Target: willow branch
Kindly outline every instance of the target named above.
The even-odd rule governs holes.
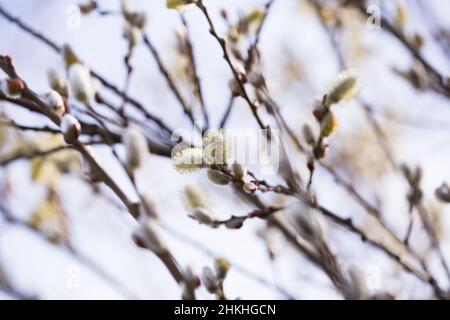
[[[160,72],[166,80],[169,87],[174,96],[181,106],[185,114],[189,119],[191,123],[195,128],[201,132],[201,128],[199,128],[195,120],[192,110],[192,106],[188,104],[188,103],[182,95],[175,82],[175,81],[170,74],[168,70],[164,64],[158,52],[147,34],[143,35],[144,42],[146,46],[152,55],[158,67]]]
[[[203,116],[203,119],[205,123],[205,128],[210,128],[210,123],[209,116],[205,101],[202,87],[197,66],[197,62],[195,57],[194,52],[192,41],[190,36],[190,32],[188,23],[184,15],[180,13],[180,18],[184,27],[186,30],[186,44],[187,54],[191,65],[190,65],[192,72],[192,77],[194,88],[194,93],[198,100],[199,100]]]
[[[261,129],[266,129],[267,127],[263,122],[259,115],[258,110],[258,106],[251,99],[246,90],[245,85],[241,77],[231,61],[231,58],[228,52],[225,39],[219,36],[212,21],[208,10],[204,5],[202,0],[198,0],[196,3],[197,7],[201,10],[205,17],[208,23],[210,30],[211,35],[216,39],[222,49],[223,57],[227,63],[233,75],[234,79],[238,85],[241,92],[242,92],[242,96],[249,106],[253,115]]]
[[[432,85],[433,89],[437,92],[450,99],[450,86],[445,77],[425,59],[420,51],[414,47],[407,37],[382,15],[381,18],[381,28],[386,31],[399,41],[412,56],[423,65],[432,79]],[[364,1],[356,1],[352,0],[350,4],[359,10],[359,11],[364,17],[369,18],[370,16],[366,10],[364,5]]]
[[[142,103],[133,98],[129,96],[123,91],[113,84],[107,80],[97,72],[91,69],[91,75],[98,80],[101,84],[132,105],[143,114],[145,118],[151,121],[157,125],[170,137],[173,130],[167,125],[158,117],[152,114],[144,107]],[[15,17],[8,12],[0,5],[0,15],[27,33],[34,38],[40,41],[45,44],[50,48],[57,53],[61,53],[62,48],[43,34],[35,30],[30,26],[26,24],[17,17]]]

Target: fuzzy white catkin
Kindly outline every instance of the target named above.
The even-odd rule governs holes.
[[[334,104],[337,104],[348,101],[355,97],[358,93],[360,87],[358,79],[354,71],[352,70],[345,70],[339,74],[338,78],[334,86],[330,89],[328,93],[325,101],[326,105],[330,106]]]
[[[236,178],[242,180],[247,176],[248,172],[246,166],[238,163],[234,163],[232,167],[233,168],[233,172]]]
[[[43,95],[43,99],[45,103],[49,106],[51,110],[59,116],[61,117],[64,113],[65,108],[63,99],[59,93],[54,90],[51,90]]]
[[[145,218],[142,222],[140,227],[137,232],[138,236],[143,240],[147,248],[157,254],[161,253],[167,250],[167,248],[163,239],[160,231],[159,226],[156,220],[152,218]]]
[[[180,173],[192,173],[197,171],[203,167],[203,152],[201,148],[186,148],[176,152],[174,156],[172,157],[172,161],[176,171]]]
[[[214,226],[216,221],[215,217],[212,214],[209,209],[198,207],[200,208],[195,208],[192,213],[192,217],[198,221],[199,223],[207,225]]]
[[[215,293],[218,289],[218,282],[216,276],[215,276],[213,271],[208,267],[204,267],[202,271],[201,278],[201,280],[206,289],[211,293]]]
[[[184,190],[185,205],[189,211],[192,211],[197,208],[208,208],[207,193],[204,189],[196,185],[187,185]]]
[[[47,72],[48,81],[51,88],[56,91],[67,96],[68,94],[68,85],[66,80],[61,77],[55,69],[49,69]]]
[[[230,158],[231,150],[231,138],[229,134],[226,130],[222,129],[210,129],[204,134],[203,141],[203,158],[205,163],[209,165],[215,164],[220,165],[226,164],[227,160]]]
[[[227,185],[231,179],[228,179],[230,178],[220,171],[213,169],[209,168],[207,172],[208,179],[215,184],[220,185]]]
[[[148,154],[148,146],[146,138],[140,130],[140,129],[134,126],[130,126],[124,133],[122,140],[126,150],[126,165],[129,170],[135,170],[142,166],[145,161]]]
[[[349,298],[361,300],[369,298],[370,294],[366,284],[366,280],[360,269],[355,266],[356,265],[351,265],[348,270],[349,280],[349,284],[347,289],[346,287],[346,293]]]
[[[148,191],[141,195],[141,198],[143,214],[144,215],[145,215],[152,218],[157,219],[159,218],[158,211],[156,206],[156,202],[154,200],[153,196],[150,191]]]
[[[90,75],[90,70],[83,65],[79,63],[75,63],[70,66],[68,72],[68,78],[72,93],[77,100],[85,104],[89,104],[95,93],[94,85]]]
[[[60,128],[65,138],[65,140],[70,142],[72,140],[78,138],[79,135],[81,131],[81,126],[78,120],[71,114],[66,114],[61,118]]]

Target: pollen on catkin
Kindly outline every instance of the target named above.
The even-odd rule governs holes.
[[[201,148],[186,148],[177,152],[172,158],[172,160],[175,170],[180,173],[192,173],[197,171],[201,169],[203,165],[203,152]]]
[[[81,62],[80,60],[70,45],[66,44],[64,44],[61,51],[64,62],[67,70],[70,66],[74,64],[80,64]]]
[[[167,7],[170,9],[174,9],[179,11],[183,11],[190,7],[191,5],[196,3],[198,1],[196,0],[167,0],[166,3]]]
[[[327,137],[331,135],[337,131],[339,127],[339,123],[336,117],[333,112],[329,111],[322,121],[321,126],[321,134],[325,137]]]
[[[326,97],[325,102],[326,106],[330,106],[334,104],[337,104],[348,101],[355,97],[357,95],[360,86],[359,81],[354,72],[346,70],[340,73],[335,83],[329,91]]]
[[[230,157],[231,153],[231,137],[227,131],[223,129],[211,129],[206,132],[203,138],[203,158],[204,162],[208,165],[221,165],[225,164]]]

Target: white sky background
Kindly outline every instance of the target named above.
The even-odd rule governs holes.
[[[283,287],[298,299],[339,298],[326,277],[278,237],[281,256],[273,263],[269,260],[263,242],[254,234],[265,222],[250,220],[240,230],[214,229],[199,225],[188,217],[181,199],[181,192],[187,183],[199,183],[208,189],[217,217],[226,218],[233,214],[244,214],[252,210],[234,196],[229,187],[215,187],[205,179],[205,172],[188,175],[177,174],[168,159],[152,156],[138,175],[140,189],[152,191],[158,200],[162,221],[222,256]],[[263,31],[261,49],[266,77],[273,96],[280,104],[291,126],[299,131],[304,122],[314,124],[311,114],[312,100],[323,93],[339,72],[333,51],[316,18],[295,0],[277,0]],[[130,236],[137,224],[124,212],[120,212],[102,199],[93,195],[90,188],[74,175],[64,178],[62,195],[70,222],[72,239],[79,250],[93,259],[141,299],[179,299],[181,291],[159,260],[150,253],[136,248]],[[0,224],[0,259],[14,283],[20,288],[45,299],[58,298],[83,298],[94,299],[125,298],[122,294],[68,255],[23,230]],[[123,19],[115,16],[101,17],[95,14],[82,18],[80,30],[69,30],[66,25],[68,7],[78,1],[0,0],[1,5],[59,44],[67,42],[73,46],[83,61],[115,84],[122,86],[125,70],[122,60],[127,46],[122,38]],[[411,58],[401,45],[384,32],[362,28],[364,43],[369,50],[369,56],[355,64],[364,82],[362,96],[376,107],[377,114],[389,111],[414,119],[450,123],[449,101],[432,93],[418,93],[389,70],[393,66],[405,69],[411,65]],[[395,154],[398,160],[413,165],[421,165],[424,170],[423,188],[427,199],[433,199],[434,189],[444,181],[450,181],[449,162],[449,126],[432,129],[421,129],[396,124],[379,115],[382,125],[395,132]],[[381,289],[394,293],[401,298],[426,298],[430,293],[428,288],[394,266],[385,255],[328,223],[326,229],[330,244],[345,265],[356,264],[367,277],[374,276]],[[228,100],[227,83],[231,75],[215,40],[209,35],[206,20],[195,8],[185,14],[193,32],[193,42],[206,100],[213,125],[218,123]],[[0,52],[11,55],[20,74],[36,92],[48,90],[46,71],[51,66],[63,71],[62,60],[55,53],[4,20],[0,19]],[[189,128],[189,124],[160,74],[152,58],[144,47],[140,45],[132,59],[135,70],[131,82],[130,95],[139,99],[151,112],[160,116],[173,128]],[[355,180],[356,187],[374,202],[376,191],[383,201],[382,209],[388,222],[401,237],[407,226],[406,184],[398,174],[387,173],[381,176]],[[174,57],[175,29],[180,23],[176,12],[167,9],[163,0],[141,1],[131,1],[136,8],[146,8],[150,15],[147,31],[167,65],[173,66]],[[18,161],[7,170],[14,180],[13,209],[24,218],[35,210],[43,194],[43,188],[30,181],[28,164]],[[360,223],[365,212],[338,188],[327,174],[319,171],[313,183],[321,203],[344,216],[354,215]],[[225,282],[225,292],[229,298],[240,297],[246,299],[281,298],[279,294],[247,278],[232,268]],[[352,144],[347,135],[367,125],[358,104],[351,103],[335,109],[342,129],[331,140],[331,155],[341,144]],[[166,238],[170,247],[183,266],[191,265],[197,273],[206,265],[212,266],[214,260],[192,246],[187,245],[167,234]],[[218,13],[219,7],[226,7],[234,19],[236,10],[244,11],[262,5],[266,1],[240,0],[213,1],[205,1],[219,30],[225,30]],[[283,87],[282,71],[289,51],[301,65],[308,79],[308,84],[293,83]],[[255,125],[247,106],[240,100],[235,106],[229,124],[231,128],[244,128]],[[449,61],[433,46],[426,46],[423,52],[430,62],[447,75],[450,71]],[[446,0],[433,0],[433,6],[440,23],[449,23],[450,2]],[[13,107],[7,107],[8,114],[25,124],[43,124],[41,119]],[[100,147],[99,153],[108,170],[119,183],[126,183],[126,178],[109,159],[110,154]],[[73,268],[80,270],[80,285],[74,289],[69,283]],[[99,1],[103,9],[119,10],[119,0]],[[413,12],[408,31],[423,29]],[[443,238],[444,253],[450,261],[450,238]],[[447,285],[439,266],[433,263],[432,267],[443,285]],[[413,236],[418,239],[414,245],[421,247],[422,231],[416,228]],[[199,289],[199,298],[207,299],[212,297],[203,289]]]

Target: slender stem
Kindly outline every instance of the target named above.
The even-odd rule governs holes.
[[[258,107],[250,98],[245,88],[245,86],[238,72],[234,66],[229,55],[227,48],[225,39],[221,38],[218,34],[212,21],[208,11],[204,5],[202,0],[198,0],[196,3],[197,7],[202,11],[207,21],[210,28],[210,32],[212,36],[216,39],[219,44],[221,48],[223,53],[223,57],[227,63],[232,72],[234,79],[238,85],[241,92],[242,92],[242,96],[249,106],[252,112],[252,113],[261,129],[266,129],[267,127],[263,122],[258,113]]]
[[[227,122],[231,113],[231,112],[234,102],[235,99],[233,95],[230,95],[229,101],[228,101],[226,109],[223,115],[219,125],[219,128],[225,128]]]
[[[175,81],[170,74],[168,70],[164,64],[158,52],[153,44],[147,34],[143,35],[144,42],[147,48],[148,48],[156,62],[161,73],[166,80],[169,87],[171,91],[174,95],[181,106],[185,114],[189,119],[193,126],[200,132],[203,130],[199,127],[195,120],[192,110],[192,108],[184,98],[181,93],[176,84]]]
[[[195,58],[192,42],[190,37],[189,26],[185,17],[183,14],[179,14],[183,25],[186,30],[186,44],[188,56],[190,63],[190,68],[192,71],[192,78],[194,87],[194,91],[195,95],[199,101],[202,111],[203,117],[205,124],[205,128],[210,128],[210,123],[209,116],[205,101],[202,87],[199,75],[197,66],[197,62]]]

